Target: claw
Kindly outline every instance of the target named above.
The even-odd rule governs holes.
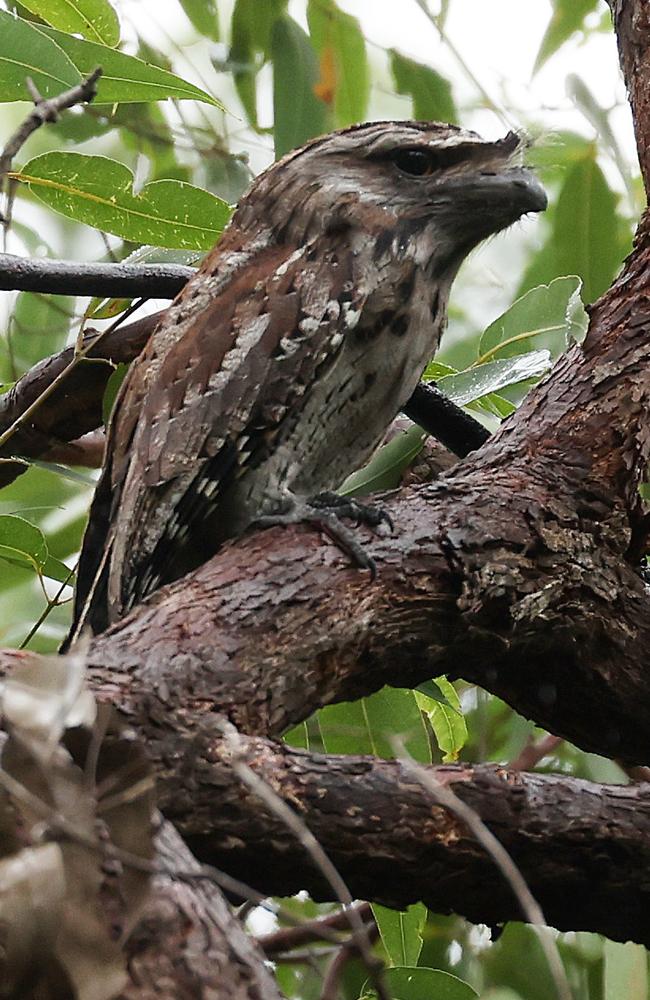
[[[291,509],[256,518],[255,524],[260,527],[293,524],[308,521],[320,527],[345,554],[360,568],[368,570],[372,581],[377,577],[377,567],[374,559],[366,553],[365,549],[352,530],[343,523],[341,518],[352,518],[357,526],[363,524],[375,528],[384,522],[392,532],[394,528],[393,522],[388,513],[381,508],[360,503],[353,499],[329,491],[321,493],[305,502],[296,502]]]

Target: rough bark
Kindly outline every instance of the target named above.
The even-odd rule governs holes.
[[[325,847],[356,895],[399,906],[420,898],[436,909],[494,923],[519,916],[518,905],[481,850],[399,763],[304,754],[270,741],[319,706],[370,693],[386,683],[409,686],[440,672],[477,682],[550,730],[588,749],[636,763],[649,763],[647,650],[650,644],[650,601],[636,564],[646,548],[647,520],[637,491],[649,458],[650,222],[642,220],[632,255],[611,290],[593,307],[587,342],[572,348],[492,440],[433,484],[408,488],[385,502],[398,528],[392,537],[367,539],[380,570],[376,581],[348,566],[338,551],[308,528],[274,529],[232,543],[196,573],[161,592],[90,645],[91,678],[99,696],[116,704],[148,744],[158,770],[161,805],[198,855],[242,874],[264,891],[287,893],[306,886],[317,896],[331,895],[309,859],[277,818],[237,782],[216,724],[224,714],[243,732],[242,757],[286,801],[292,804]],[[513,854],[552,923],[650,943],[646,881],[650,803],[648,786],[597,786],[562,777],[513,774],[501,768],[437,769],[436,773],[473,807]],[[641,0],[612,0],[644,176],[650,175],[650,75],[647,14]],[[164,944],[173,953],[173,933]]]
[[[643,293],[648,279],[646,234],[642,227],[634,255],[616,285],[594,310],[587,343],[569,351],[494,439],[433,484],[405,490],[385,502],[397,529],[393,536],[367,541],[380,570],[377,581],[343,564],[339,551],[308,529],[277,529],[249,536],[225,549],[196,573],[159,594],[96,641],[91,654],[98,684],[114,691],[170,692],[185,705],[216,703],[245,731],[277,735],[321,705],[366,694],[386,684],[410,686],[440,672],[478,682],[548,729],[586,748],[633,763],[648,763],[648,595],[635,565],[646,526],[637,489],[648,460],[648,345]]]
[[[175,1000],[194,1000],[198,997],[222,997],[231,1000],[280,1000],[280,993],[259,949],[234,916],[219,890],[206,881],[192,883],[161,875],[156,877],[144,911],[129,938],[125,949],[130,981],[117,1000],[145,1000],[169,997]],[[199,868],[178,835],[167,822],[157,837],[158,860],[165,866],[190,872]]]

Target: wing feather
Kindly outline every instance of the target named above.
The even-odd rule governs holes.
[[[104,627],[161,583],[180,575],[211,555],[209,541],[196,529],[216,512],[223,487],[247,459],[247,443],[251,435],[268,446],[286,418],[298,419],[299,401],[317,374],[318,367],[336,354],[342,331],[341,306],[355,286],[347,253],[341,265],[335,242],[323,254],[311,259],[307,247],[274,246],[261,249],[242,271],[235,272],[217,296],[206,295],[203,284],[219,277],[219,247],[207,260],[167,313],[124,383],[112,418],[105,471],[99,484],[84,545],[76,611],[94,627]]]

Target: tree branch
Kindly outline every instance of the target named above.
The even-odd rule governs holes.
[[[103,71],[101,67],[97,68],[78,84],[53,98],[43,99],[28,76],[27,83],[34,100],[35,107],[7,142],[0,154],[0,183],[10,169],[13,158],[27,140],[31,134],[47,122],[56,122],[61,111],[72,107],[78,104],[91,102],[97,94],[97,83]]]
[[[401,762],[360,756],[340,757],[310,754],[255,737],[242,738],[247,766],[298,812],[357,897],[400,909],[421,900],[437,913],[460,913],[471,921],[493,924],[522,919],[520,904],[490,858],[458,818],[446,811]],[[551,925],[564,930],[588,929],[615,939],[650,944],[650,891],[643,875],[650,862],[650,786],[601,785],[563,776],[528,774],[490,765],[425,768],[436,781],[452,787],[456,795],[479,816],[513,857]],[[288,895],[306,888],[315,899],[332,899],[331,887],[301,844],[288,831],[283,821],[233,777],[228,747],[205,727],[191,730],[192,720],[186,717],[187,730],[174,739],[175,762],[169,756],[172,745],[158,740],[152,751],[159,768],[161,804],[196,855],[253,884],[266,895]]]
[[[130,297],[173,298],[179,293],[194,272],[193,268],[178,264],[86,263],[24,258],[9,254],[0,254],[0,290],[16,290],[43,293],[79,296],[88,295],[93,296],[126,298]]]
[[[611,10],[618,44],[620,63],[624,75],[633,116],[639,162],[646,192],[650,191],[650,13],[646,4],[641,0],[607,0]]]
[[[258,946],[233,915],[220,890],[205,880],[189,883],[164,874],[155,877],[143,913],[128,939],[125,948],[129,982],[117,1000],[140,1000],[145,994],[165,1000],[192,1000],[196,997],[210,995],[236,1000],[280,1000],[280,994],[273,976],[264,963]],[[201,870],[169,823],[165,823],[156,839],[158,861],[170,869]]]

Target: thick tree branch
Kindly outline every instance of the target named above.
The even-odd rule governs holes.
[[[519,903],[490,858],[458,820],[439,805],[403,763],[367,757],[339,757],[310,754],[252,736],[241,743],[248,766],[298,812],[357,897],[399,908],[421,899],[436,912],[462,914],[472,921],[493,924],[523,918]],[[565,776],[527,774],[491,765],[431,768],[430,773],[453,790],[481,818],[513,857],[551,925],[561,929],[588,929],[616,939],[650,943],[650,895],[644,874],[650,861],[650,786],[601,786]],[[155,739],[150,748],[159,770],[161,805],[197,855],[251,883],[263,893],[286,895],[305,888],[317,899],[332,899],[331,887],[278,816],[233,777],[230,748],[206,726],[195,727],[186,715],[184,731]]]
[[[650,191],[650,13],[646,4],[641,0],[607,0],[611,10],[617,37],[620,61],[626,83],[634,121],[638,155],[646,192]]]
[[[280,1000],[280,994],[271,972],[264,964],[259,948],[233,915],[220,890],[205,880],[190,882],[165,875],[154,877],[151,892],[139,921],[128,939],[125,950],[130,982],[118,1000],[140,1000],[145,995],[167,1000],[193,1000],[197,997],[217,996],[234,1000]],[[156,840],[158,862],[170,870],[198,871],[199,867],[180,838],[169,824],[164,824]]]

